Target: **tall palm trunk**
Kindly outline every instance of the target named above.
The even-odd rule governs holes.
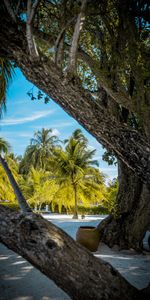
[[[78,219],[78,214],[77,199],[77,188],[76,184],[73,184],[74,194],[74,212],[73,219]]]
[[[2,165],[7,175],[11,185],[13,189],[17,199],[22,212],[24,213],[31,212],[32,212],[31,208],[28,205],[23,195],[22,194],[20,189],[10,169],[9,168],[7,163],[5,159],[0,155],[0,162]]]

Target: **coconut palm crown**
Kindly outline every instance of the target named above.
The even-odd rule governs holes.
[[[41,169],[45,170],[46,169],[49,157],[52,155],[54,148],[57,144],[58,142],[58,138],[55,134],[54,136],[53,133],[52,129],[46,129],[42,128],[41,132],[40,130],[36,132],[35,131],[34,138],[31,139],[30,144],[26,149],[24,157],[20,165],[20,171],[23,173],[28,173],[32,166],[36,169]]]
[[[97,183],[95,179],[98,174],[95,170],[99,170],[95,168],[94,169],[93,165],[98,166],[98,161],[93,159],[96,150],[91,150],[93,151],[87,149],[87,143],[83,143],[83,139],[79,140],[74,138],[73,134],[65,146],[65,150],[60,149],[56,149],[54,154],[55,158],[53,161],[53,167],[55,166],[56,179],[60,186],[60,190],[58,191],[57,195],[62,201],[63,197],[63,194],[68,194],[67,198],[74,199],[74,218],[78,218],[77,206],[79,200],[83,202],[89,198],[91,200],[93,194],[94,199],[94,193],[100,192],[100,187],[97,180]]]

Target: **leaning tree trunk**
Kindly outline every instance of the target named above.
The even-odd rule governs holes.
[[[72,299],[79,300],[94,300],[118,300],[122,299],[127,300],[147,299],[143,295],[143,291],[139,291],[131,285],[109,264],[95,257],[87,250],[81,246],[60,229],[40,216],[32,213],[30,214],[24,215],[20,213],[13,212],[9,209],[1,205],[0,206],[0,241],[26,259],[49,278],[53,280],[57,285],[70,295]]]
[[[22,194],[20,189],[10,169],[9,168],[7,163],[5,159],[0,155],[0,163],[2,164],[3,168],[5,171],[7,175],[11,185],[13,189],[17,199],[22,212],[25,213],[31,212],[32,211],[30,207],[28,205],[23,195]]]
[[[129,168],[119,161],[119,177],[118,175],[119,182],[119,190],[117,195],[116,204],[116,212],[114,216],[110,216],[101,223],[100,223],[98,227],[101,235],[101,240],[111,247],[117,245],[121,248],[127,249],[132,248],[139,250],[142,244],[142,240],[146,231],[150,225],[150,189],[144,184],[141,181]]]

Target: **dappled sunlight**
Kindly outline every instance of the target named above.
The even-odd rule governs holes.
[[[136,254],[138,253],[128,250],[129,251],[121,250],[121,251],[109,248],[109,247],[102,243],[100,243],[98,250],[94,255],[98,258],[100,258],[105,261],[109,263],[114,267],[133,285],[139,289],[141,289],[147,286],[150,280],[150,255]]]
[[[0,279],[1,277],[0,284],[0,300],[2,295],[2,299],[7,300],[49,300],[53,299],[54,300],[69,300],[70,298],[50,280],[36,269],[29,263],[20,256],[16,254],[4,246],[5,245],[0,244]],[[6,260],[3,258],[7,258]]]
[[[15,262],[11,264],[13,265],[24,264],[26,262],[24,261],[18,261],[20,262]]]
[[[95,254],[96,257],[105,258],[103,259],[107,258],[105,259],[110,258],[114,258],[114,255],[105,255]],[[117,259],[127,260],[131,260],[133,258],[130,257],[126,257],[116,256]]]
[[[1,260],[7,260],[9,258],[5,256],[1,256],[0,259]]]
[[[9,250],[4,246],[0,244],[0,262],[1,266],[0,273],[1,277],[0,288],[0,294],[2,290],[7,300],[13,299],[16,300],[32,300],[36,299],[49,300],[69,300],[70,298],[63,292],[51,281],[42,274],[20,256]],[[140,289],[141,289],[147,286],[150,280],[150,255],[135,254],[137,252],[129,251],[119,251],[115,249],[111,249],[104,244],[100,243],[99,247],[97,252],[93,253],[94,256],[108,262],[118,270],[131,284]],[[97,226],[101,220],[102,220],[107,216],[87,216],[82,220],[79,215],[79,220],[71,220],[72,216],[70,215],[49,214],[49,216],[45,215],[46,219],[51,218],[52,223],[59,227],[67,233],[74,239],[76,238],[76,233],[79,227],[83,225],[92,226]],[[7,299],[6,293],[12,296],[11,298]],[[63,241],[59,236],[58,239],[62,243]],[[57,238],[57,233],[53,238]]]

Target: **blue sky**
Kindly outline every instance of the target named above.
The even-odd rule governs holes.
[[[99,161],[99,165],[100,169],[108,176],[108,179],[112,179],[117,176],[117,167],[113,166],[110,166],[102,160],[102,155],[104,151],[101,145],[86,131],[72,118],[67,114],[55,103],[51,101],[47,104],[45,104],[41,101],[31,101],[27,93],[33,86],[33,84],[27,81],[19,69],[16,69],[14,77],[12,82],[10,85],[7,96],[7,110],[0,121],[0,136],[3,137],[11,144],[12,150],[15,154],[19,155],[24,153],[25,149],[29,144],[31,139],[36,131],[45,128],[49,128],[53,129],[53,133],[59,136],[61,140],[68,138],[76,128],[81,128],[83,132],[88,139],[90,149],[96,149],[95,158]],[[37,90],[35,86],[34,88],[35,95]]]

